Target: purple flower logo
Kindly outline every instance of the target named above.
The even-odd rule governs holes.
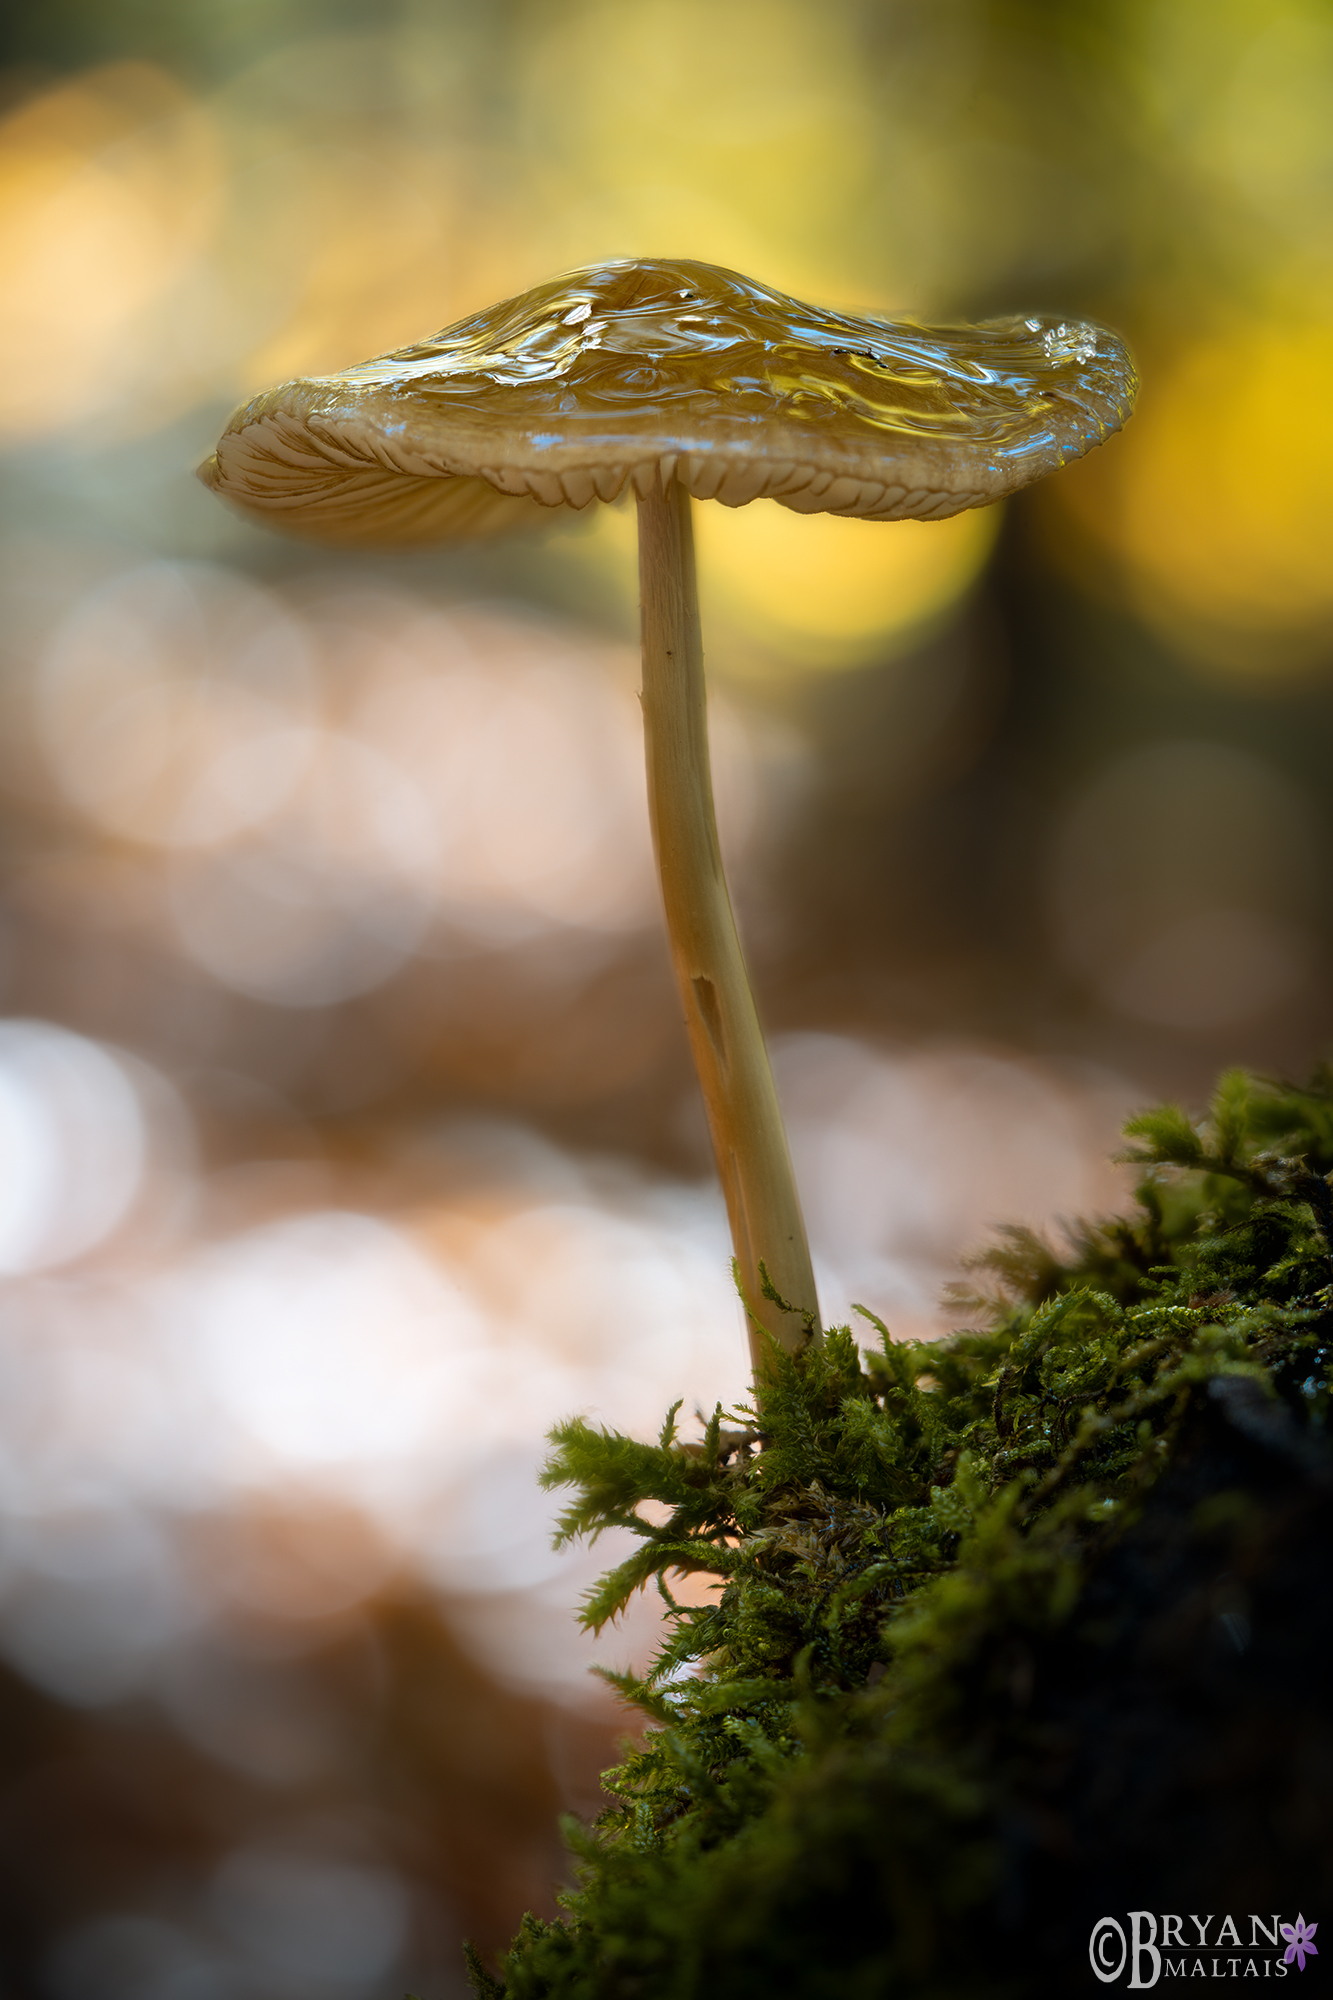
[[[1282,1937],[1289,1941],[1282,1961],[1289,1966],[1295,1960],[1300,1970],[1305,1970],[1305,1956],[1318,1956],[1318,1948],[1311,1942],[1318,1927],[1317,1921],[1306,1925],[1303,1916],[1299,1913],[1295,1924],[1281,1924],[1280,1929]]]

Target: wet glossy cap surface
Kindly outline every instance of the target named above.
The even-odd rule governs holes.
[[[239,409],[200,475],[220,494],[274,525],[349,542],[427,541],[501,529],[543,507],[578,507],[676,477],[696,496],[738,506],[768,496],[793,509],[881,519],[940,518],[1005,495],[1100,443],[1127,419],[1138,383],[1129,353],[1117,336],[1095,325],[1027,316],[953,328],[848,316],[808,306],[730,271],[685,260],[624,260],[575,270],[416,344],[334,375],[289,381]]]

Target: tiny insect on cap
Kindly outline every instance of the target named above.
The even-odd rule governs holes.
[[[1138,386],[1127,347],[1103,327],[1032,316],[951,328],[847,316],[807,305],[730,271],[686,260],[618,260],[575,270],[418,343],[333,375],[287,381],[238,410],[200,475],[218,494],[268,523],[322,539],[367,543],[427,542],[498,531],[536,517],[536,508],[575,507],[678,481],[695,497],[738,506],[766,496],[794,510],[878,519],[941,518],[1002,497],[1085,452],[1122,426]]]

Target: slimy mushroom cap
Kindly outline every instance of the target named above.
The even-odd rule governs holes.
[[[422,341],[336,374],[287,381],[236,412],[200,475],[216,492],[267,524],[328,540],[367,543],[433,542],[502,530],[547,509],[615,499],[629,482],[643,494],[675,478],[692,496],[736,507],[765,496],[791,509],[873,519],[942,518],[1009,493],[1099,444],[1129,416],[1138,382],[1126,346],[1100,326],[1029,315],[953,327],[853,317],[806,305],[733,272],[693,261],[655,259],[606,261],[554,279]]]

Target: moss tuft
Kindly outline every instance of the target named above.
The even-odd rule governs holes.
[[[1156,1849],[1135,1816],[1154,1784],[1165,1841],[1172,1811],[1197,1815],[1209,1781],[1181,1763],[1195,1714],[1249,1715],[1250,1688],[1214,1650],[1215,1627],[1239,1635],[1258,1600],[1327,1545],[1331,1458],[1324,1441],[1333,1355],[1333,1071],[1302,1089],[1225,1075],[1202,1123],[1170,1106],[1127,1127],[1143,1176],[1133,1214],[1076,1226],[1063,1249],[1013,1229],[972,1265],[974,1328],[937,1343],[898,1342],[867,1312],[878,1339],[864,1354],[846,1327],[792,1358],[775,1348],[752,1405],[714,1414],[694,1441],[680,1437],[677,1404],[652,1445],[571,1420],[557,1428],[544,1485],[571,1489],[561,1539],[628,1527],[639,1546],[591,1591],[581,1615],[597,1631],[650,1583],[665,1601],[664,1640],[646,1675],[606,1677],[649,1719],[644,1738],[603,1781],[610,1803],[593,1826],[566,1828],[579,1875],[560,1923],[527,1920],[496,1976],[472,1965],[483,2000],[674,2000],[1031,1994],[1055,1990],[1081,1956],[1079,1870],[1101,1870],[1093,1897],[1150,1892]],[[1267,1830],[1241,1818],[1233,1853],[1200,1825],[1193,1854],[1219,1893],[1263,1861]],[[678,1604],[671,1579],[698,1573],[716,1580],[715,1603]],[[1157,1742],[1156,1762],[1108,1761],[1116,1733]],[[1166,1847],[1159,1867],[1194,1880]],[[1287,1662],[1295,1702],[1303,1670]]]

